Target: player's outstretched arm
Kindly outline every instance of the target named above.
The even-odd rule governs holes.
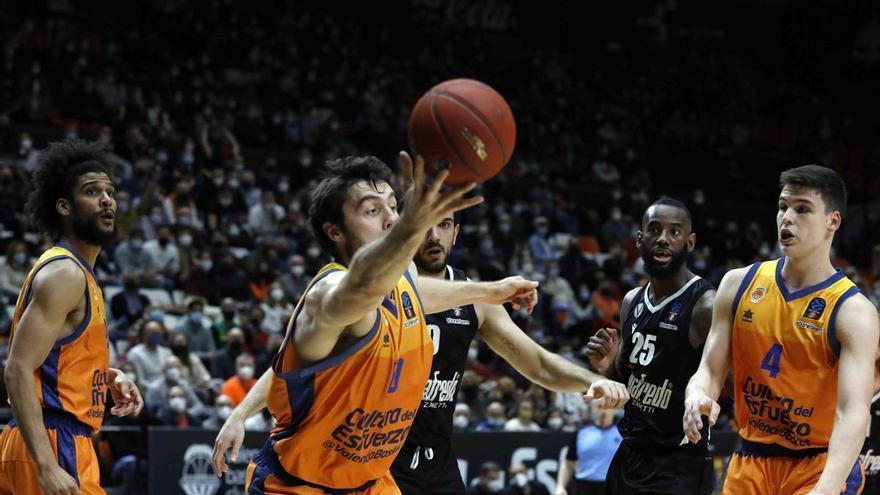
[[[31,299],[20,320],[15,334],[4,374],[5,383],[12,408],[27,449],[37,469],[40,486],[44,493],[58,494],[79,493],[76,481],[58,464],[43,422],[41,406],[37,397],[34,372],[44,362],[58,339],[64,336],[66,319],[76,310],[86,290],[85,276],[79,266],[72,260],[58,260],[42,268],[33,279],[31,287]]]
[[[838,310],[835,326],[840,348],[836,413],[825,466],[818,482],[810,494],[838,494],[851,471],[862,446],[868,425],[874,373],[874,357],[880,331],[876,307],[860,293],[842,302]]]
[[[452,213],[482,203],[482,197],[467,198],[463,196],[476,186],[472,183],[442,191],[440,190],[449,171],[441,171],[430,186],[426,184],[423,159],[419,157],[414,165],[406,153],[401,152],[401,161],[405,184],[409,185],[404,201],[405,209],[397,221],[384,235],[359,249],[352,258],[347,271],[333,273],[322,279],[311,288],[305,298],[305,307],[297,322],[297,331],[294,337],[298,355],[308,361],[317,361],[329,355],[344,329],[352,327],[356,335],[367,333],[377,319],[376,310],[385,296],[390,293],[408,268],[427,230]]]
[[[602,376],[575,364],[556,354],[547,351],[524,333],[511,319],[503,307],[496,305],[477,305],[476,309],[481,322],[479,330],[480,337],[497,353],[528,379],[548,389],[561,392],[577,392],[592,391],[591,399],[601,399],[601,406],[614,408],[623,406],[629,397],[624,385],[607,379]]]
[[[244,424],[247,419],[266,407],[270,378],[273,371],[270,367],[248,392],[243,400],[231,413],[221,428],[215,441],[212,457],[215,472],[219,478],[228,470],[225,458],[225,453],[231,449],[230,458],[233,462],[237,460],[238,452],[244,440]]]
[[[492,282],[450,281],[427,277],[419,277],[418,288],[424,304],[424,310],[426,314],[438,313],[453,308],[471,304],[481,304],[498,305],[509,302],[515,310],[524,306],[530,314],[537,302],[537,290],[538,282],[530,281],[519,276],[515,276]]]
[[[720,411],[720,407],[716,401],[729,371],[732,321],[731,313],[736,293],[748,269],[747,267],[729,271],[724,277],[716,294],[711,326],[699,366],[696,372],[690,379],[686,389],[683,422],[684,433],[689,441],[695,443],[701,439],[700,430],[703,426],[701,416],[708,416],[710,424],[714,424]]]

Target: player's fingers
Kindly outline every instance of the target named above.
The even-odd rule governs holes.
[[[225,453],[227,449],[225,445],[221,446],[218,442],[220,441],[218,436],[218,440],[215,443],[214,449],[212,455],[212,459],[215,470],[215,472],[219,478],[227,470],[227,466],[225,460]]]
[[[476,196],[469,198],[463,198],[456,201],[450,204],[445,207],[445,211],[454,212],[460,211],[465,209],[470,208],[483,202],[484,198],[481,196]]]
[[[238,457],[239,449],[241,445],[241,442],[237,439],[233,441],[231,451],[230,457],[231,461],[236,462]]]
[[[415,159],[415,163],[413,169],[413,186],[417,194],[424,194],[425,179],[424,164],[424,159],[418,154]]]
[[[405,193],[409,188],[413,186],[413,163],[409,154],[405,151],[401,151],[399,154],[399,159],[401,166],[401,170],[403,182],[402,185]]]
[[[448,177],[450,170],[448,169],[444,169],[439,171],[433,179],[433,181],[428,189],[426,196],[433,198],[441,194],[440,192],[444,185],[445,181]]]
[[[713,401],[711,406],[711,410],[708,416],[709,422],[711,426],[715,426],[719,413],[720,415],[720,407],[717,403]]]

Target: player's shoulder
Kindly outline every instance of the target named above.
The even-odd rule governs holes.
[[[746,266],[729,270],[722,278],[722,279],[717,290],[718,295],[723,293],[732,296],[733,292],[736,292],[751,271],[752,273],[755,267],[760,265],[760,261],[751,265]]]
[[[66,257],[47,264],[39,269],[31,281],[31,289],[32,299],[40,301],[48,300],[54,304],[57,303],[64,304],[68,299],[72,302],[79,301],[86,286],[86,276],[82,267],[72,258]]]
[[[859,291],[854,291],[852,295],[843,300],[838,303],[837,314],[838,321],[842,319],[850,319],[860,321],[876,323],[878,318],[876,306],[863,294]]]

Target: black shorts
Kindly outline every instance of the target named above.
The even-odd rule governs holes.
[[[624,442],[619,447],[613,459],[606,477],[606,489],[608,494],[621,495],[635,494],[644,495],[709,495],[713,487],[713,460],[707,454],[696,451],[669,452],[650,454],[632,449]]]
[[[430,448],[420,447],[408,444],[403,447],[391,467],[391,472],[403,495],[414,495],[449,494],[464,495],[466,491],[451,444],[447,442]]]

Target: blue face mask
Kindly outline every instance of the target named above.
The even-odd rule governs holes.
[[[149,344],[153,346],[157,346],[161,344],[162,336],[161,334],[156,333],[148,336],[147,339],[148,344]]]
[[[200,312],[194,312],[196,313],[191,313],[189,316],[190,320],[192,323],[197,325],[201,323],[203,318],[202,313]]]
[[[157,321],[163,321],[164,319],[164,312],[161,310],[155,309],[157,310],[152,310],[149,315],[150,320]]]

